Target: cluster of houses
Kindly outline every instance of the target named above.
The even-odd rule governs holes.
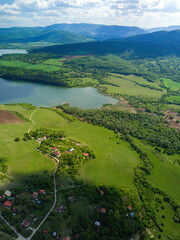
[[[127,214],[126,215],[126,216],[130,216],[130,217],[134,218],[135,215],[134,214],[132,211],[132,207],[131,206],[127,206],[127,210],[131,213]]]

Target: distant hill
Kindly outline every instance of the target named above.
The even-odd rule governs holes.
[[[122,38],[146,33],[146,31],[140,28],[136,27],[122,26],[113,25],[107,26],[109,25],[92,24],[88,24],[84,23],[76,24],[77,23],[71,24],[64,23],[60,24],[56,24],[52,25],[46,27],[46,29],[51,30],[55,30],[66,31],[84,35],[91,37],[97,40],[102,40],[114,38]]]
[[[168,44],[175,45],[180,45],[180,30],[178,30],[174,31],[166,32],[168,31],[162,31],[146,34],[144,34],[127,38],[128,41],[149,42]]]
[[[42,42],[61,43],[61,44],[68,43],[72,43],[88,41],[92,40],[91,38],[78,34],[65,31],[61,31],[51,30],[45,28],[39,27],[30,28],[20,27],[15,27],[13,28],[0,28],[0,43],[19,43],[38,42]]]
[[[180,25],[171,25],[173,26],[163,27],[152,28],[145,30],[149,33],[160,31],[169,31],[180,30]]]

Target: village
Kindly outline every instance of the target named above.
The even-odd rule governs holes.
[[[63,132],[55,132],[44,129],[39,129],[29,134],[25,134],[25,138],[29,139],[34,138],[38,143],[37,151],[42,152],[39,154],[46,154],[53,159],[57,163],[57,167],[53,177],[52,173],[45,172],[45,177],[41,179],[36,176],[32,179],[26,181],[26,185],[22,188],[0,191],[0,212],[2,217],[12,226],[16,229],[18,233],[26,239],[62,239],[66,240],[75,239],[84,239],[84,227],[95,233],[99,234],[105,230],[109,221],[113,220],[118,212],[123,221],[128,221],[128,225],[131,229],[137,225],[136,215],[132,210],[131,206],[124,203],[118,194],[118,202],[117,197],[113,195],[113,190],[103,187],[95,187],[86,185],[74,178],[77,173],[79,167],[86,162],[95,158],[93,152],[87,147],[79,143],[67,138]],[[113,203],[114,199],[117,204]]]

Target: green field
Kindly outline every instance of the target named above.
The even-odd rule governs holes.
[[[59,70],[59,67],[51,65],[41,64],[32,64],[20,61],[10,61],[0,60],[0,66],[9,67],[22,68],[29,69],[46,71],[50,72],[51,71],[55,71]]]
[[[157,151],[153,149],[154,148],[148,145],[142,144],[142,142],[135,140],[142,150],[144,150],[148,155],[153,165],[153,168],[152,173],[149,178],[153,185],[159,188],[170,195],[171,196],[175,199],[179,201],[180,201],[180,190],[179,186],[180,180],[180,167],[178,164],[174,164],[174,161],[180,157],[178,155],[174,155],[170,156],[165,154],[160,153]]]
[[[170,96],[166,99],[172,101],[180,102],[180,95],[173,95],[171,96]]]
[[[49,59],[41,63],[43,64],[55,66],[61,67],[63,65],[63,61],[67,60],[64,58],[60,58],[56,59]]]
[[[177,91],[179,88],[180,90],[180,82],[177,82],[170,79],[163,78],[163,81],[166,87],[172,89],[170,90]]]
[[[119,76],[112,76],[112,75],[107,79],[107,84],[109,84],[108,83],[118,85],[116,86],[110,85],[102,85],[106,87],[107,87],[107,93],[110,94],[117,93],[124,94],[132,96],[141,96],[155,98],[160,98],[164,92],[156,90],[148,88],[149,87],[143,87],[138,85],[134,82],[132,80],[130,81],[129,82],[128,78],[123,76],[123,78]],[[129,77],[137,80],[137,77],[131,77],[133,76]],[[142,77],[141,79],[140,77],[141,81],[143,81]],[[148,85],[150,85],[149,82]]]

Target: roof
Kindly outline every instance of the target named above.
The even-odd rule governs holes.
[[[100,190],[100,195],[104,195],[104,191],[102,190]]]
[[[11,191],[7,190],[6,190],[4,194],[8,196],[9,198],[11,195]]]
[[[4,206],[9,207],[13,206],[11,205],[13,204],[9,201],[6,201],[4,204]]]
[[[101,225],[100,222],[96,221],[95,220],[95,224],[96,226],[100,226]]]
[[[105,208],[101,208],[100,212],[101,210],[101,213],[106,213],[106,209]]]
[[[26,228],[30,223],[29,219],[28,221],[27,219],[22,225],[22,227]]]
[[[69,150],[70,152],[76,150],[74,148],[70,148]]]
[[[84,156],[89,156],[89,154],[88,153],[84,153],[83,152]]]
[[[54,154],[59,154],[59,151],[55,151]]]
[[[40,190],[40,194],[45,194],[46,193],[45,190]]]
[[[37,197],[38,196],[38,192],[33,192],[33,197]]]
[[[53,146],[53,150],[56,150],[58,148],[54,147]]]
[[[70,237],[65,237],[64,240],[70,240]]]
[[[128,210],[132,210],[132,207],[130,206],[127,207]]]

